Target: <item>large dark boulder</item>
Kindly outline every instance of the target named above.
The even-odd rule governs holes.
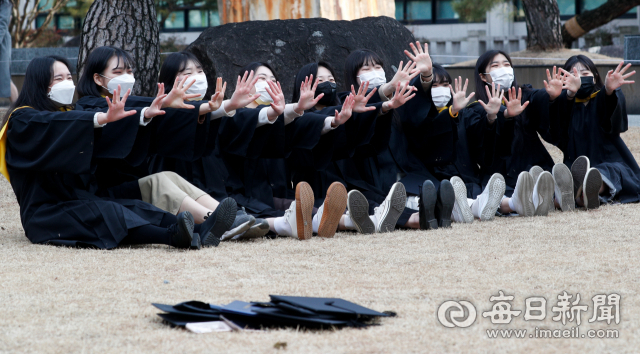
[[[248,63],[256,61],[268,62],[274,69],[281,83],[287,102],[291,100],[294,79],[299,69],[306,64],[322,60],[328,62],[336,71],[338,87],[343,90],[344,62],[351,51],[358,49],[368,49],[374,51],[383,59],[388,82],[392,78],[400,61],[409,60],[402,51],[409,48],[409,43],[415,40],[413,34],[396,20],[388,17],[369,17],[352,21],[333,21],[321,18],[289,20],[255,21],[228,24],[207,29],[187,48],[199,58],[207,75],[210,89],[214,87],[216,77],[221,76],[227,83],[227,96],[234,90],[239,70]]]

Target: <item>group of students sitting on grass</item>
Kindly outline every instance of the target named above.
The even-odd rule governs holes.
[[[0,171],[9,180],[18,199],[24,232],[32,243],[112,249],[120,245],[161,244],[190,249],[217,245],[222,241],[258,238],[269,234],[303,239],[332,236],[341,229],[367,234],[392,231],[398,228],[431,229],[493,218],[497,215],[543,216],[555,209],[570,211],[577,207],[598,208],[601,202],[638,202],[640,197],[640,168],[619,135],[629,128],[621,86],[636,72],[621,64],[602,78],[593,62],[582,54],[569,58],[563,68],[548,70],[543,90],[517,84],[509,54],[493,49],[476,60],[475,91],[467,95],[468,79],[452,78],[442,66],[432,63],[427,44],[414,43],[405,52],[408,62],[401,62],[389,83],[380,57],[370,50],[355,50],[345,59],[344,91],[340,91],[333,68],[323,61],[305,64],[296,75],[292,100],[287,104],[274,69],[266,62],[252,62],[240,70],[234,92],[229,95],[221,77],[211,89],[201,64],[191,52],[169,54],[161,67],[155,97],[132,96],[135,64],[127,52],[109,45],[92,50],[75,87],[67,60],[52,55],[31,60],[19,98],[3,118],[0,145]],[[558,147],[564,154],[564,163],[554,164],[541,139]]]

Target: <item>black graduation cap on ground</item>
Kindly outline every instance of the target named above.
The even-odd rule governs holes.
[[[324,328],[349,326],[354,327],[364,327],[372,325],[371,320],[380,317],[386,317],[391,315],[369,309],[354,303],[338,298],[324,298],[271,295],[271,302],[252,302],[234,301],[226,305],[212,305],[197,301],[190,301],[181,303],[174,306],[158,304],[152,304],[166,313],[158,315],[167,322],[176,326],[185,326],[186,323],[225,320],[231,322],[241,328],[286,327]]]

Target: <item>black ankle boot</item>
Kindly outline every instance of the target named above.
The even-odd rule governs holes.
[[[430,180],[425,180],[419,190],[420,195],[419,204],[419,219],[420,229],[425,230],[434,229],[438,229],[438,223],[436,219],[434,210],[436,203],[436,190],[434,185]]]
[[[455,193],[452,184],[447,180],[443,180],[440,184],[437,195],[437,199],[435,209],[435,214],[439,227],[446,228],[451,227],[451,216],[455,201]]]
[[[188,211],[177,214],[177,220],[176,224],[170,226],[167,231],[171,233],[171,244],[173,247],[186,249],[191,248],[194,235],[193,232],[194,224],[194,220],[192,214]]]
[[[207,216],[204,222],[200,224],[199,235],[205,235],[201,237],[202,246],[208,247],[209,246],[216,246],[218,245],[223,234],[230,229],[235,220],[237,211],[237,203],[231,198],[226,198],[221,202],[213,213]]]

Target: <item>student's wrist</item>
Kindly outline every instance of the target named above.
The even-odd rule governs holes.
[[[107,118],[107,114],[105,113],[98,113],[97,118],[97,122],[99,125],[103,125],[107,123],[108,123]]]
[[[567,99],[572,100],[575,98],[575,93],[571,92],[572,91],[567,91]]]

